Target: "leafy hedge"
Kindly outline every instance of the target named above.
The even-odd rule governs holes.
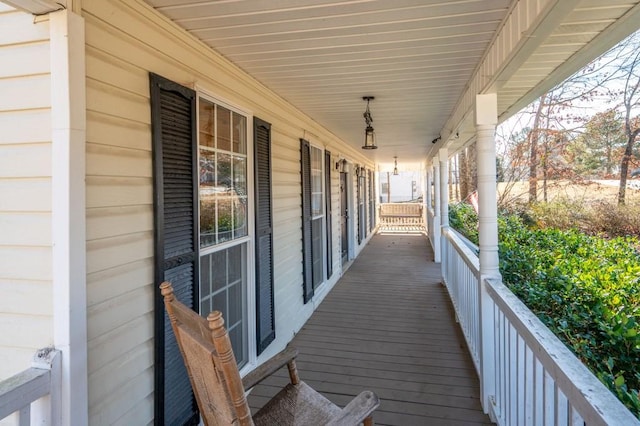
[[[640,261],[640,256],[637,250],[638,240],[626,237],[610,239],[586,235],[576,230],[534,229],[527,227],[519,217],[512,215],[499,218],[500,254],[500,269],[505,283],[596,375],[631,411],[640,417]],[[450,223],[469,237],[468,230],[478,226],[466,207],[452,206]],[[460,229],[455,225],[465,222]]]

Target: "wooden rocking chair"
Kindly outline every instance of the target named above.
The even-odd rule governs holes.
[[[372,413],[379,405],[378,397],[371,391],[363,391],[343,409],[338,407],[300,380],[295,365],[297,349],[287,348],[241,379],[221,313],[215,310],[205,319],[176,299],[171,284],[165,281],[160,287],[168,315],[187,369],[201,415],[206,425],[357,425],[364,422],[366,426],[373,424]],[[285,365],[287,365],[291,382],[285,387],[252,417],[244,392],[253,387]]]

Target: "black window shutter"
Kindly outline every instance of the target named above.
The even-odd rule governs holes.
[[[312,268],[313,259],[312,246],[312,218],[311,195],[311,154],[309,142],[300,138],[301,156],[301,187],[302,209],[302,247],[303,269],[303,300],[305,304],[311,300],[314,294]]]
[[[331,154],[329,151],[325,151],[325,201],[327,240],[326,244],[327,268],[327,278],[331,277],[333,272],[332,257],[333,252],[332,233],[332,214],[331,191],[331,167],[332,169]]]
[[[275,338],[273,258],[272,194],[271,181],[271,125],[257,118],[254,118],[254,145],[255,167],[256,245],[256,320],[257,352],[258,356]]]
[[[363,219],[362,228],[362,234],[365,238],[368,234],[368,229],[367,225],[368,215],[367,211],[368,209],[368,194],[366,182],[367,175],[363,168],[361,180],[362,184],[362,215]]]
[[[176,296],[185,304],[195,309],[198,299],[197,285],[199,272],[197,222],[197,174],[194,169],[197,162],[195,109],[195,92],[152,73],[150,73],[150,83],[154,184],[154,210],[155,306],[155,425],[198,424],[199,415],[186,369],[165,311],[163,301],[157,286],[163,281],[167,280],[172,282]]]
[[[375,213],[374,187],[374,176],[373,171],[370,170],[368,173],[369,181],[369,216],[370,214],[369,223],[369,231],[372,231],[375,225],[376,216]]]
[[[362,202],[363,204],[362,197],[362,180],[360,175],[358,173],[357,178],[357,182],[356,186],[357,190],[357,205],[358,225],[357,240],[359,245],[361,243],[363,238],[364,238],[363,233],[363,221]]]

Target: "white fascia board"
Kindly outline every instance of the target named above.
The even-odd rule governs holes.
[[[65,1],[59,1],[59,2],[48,0],[1,0],[5,3],[13,7],[35,15],[42,15],[46,14],[66,8]]]

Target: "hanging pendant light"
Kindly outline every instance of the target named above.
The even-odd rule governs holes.
[[[365,132],[365,140],[362,149],[377,149],[375,138],[375,133],[374,129],[371,124],[373,121],[369,108],[369,102],[376,98],[372,96],[364,96],[363,98],[367,103],[366,109],[363,115],[365,120],[366,125]]]
[[[399,175],[398,167],[397,166],[397,156],[394,156],[394,164],[393,175],[395,176]]]

